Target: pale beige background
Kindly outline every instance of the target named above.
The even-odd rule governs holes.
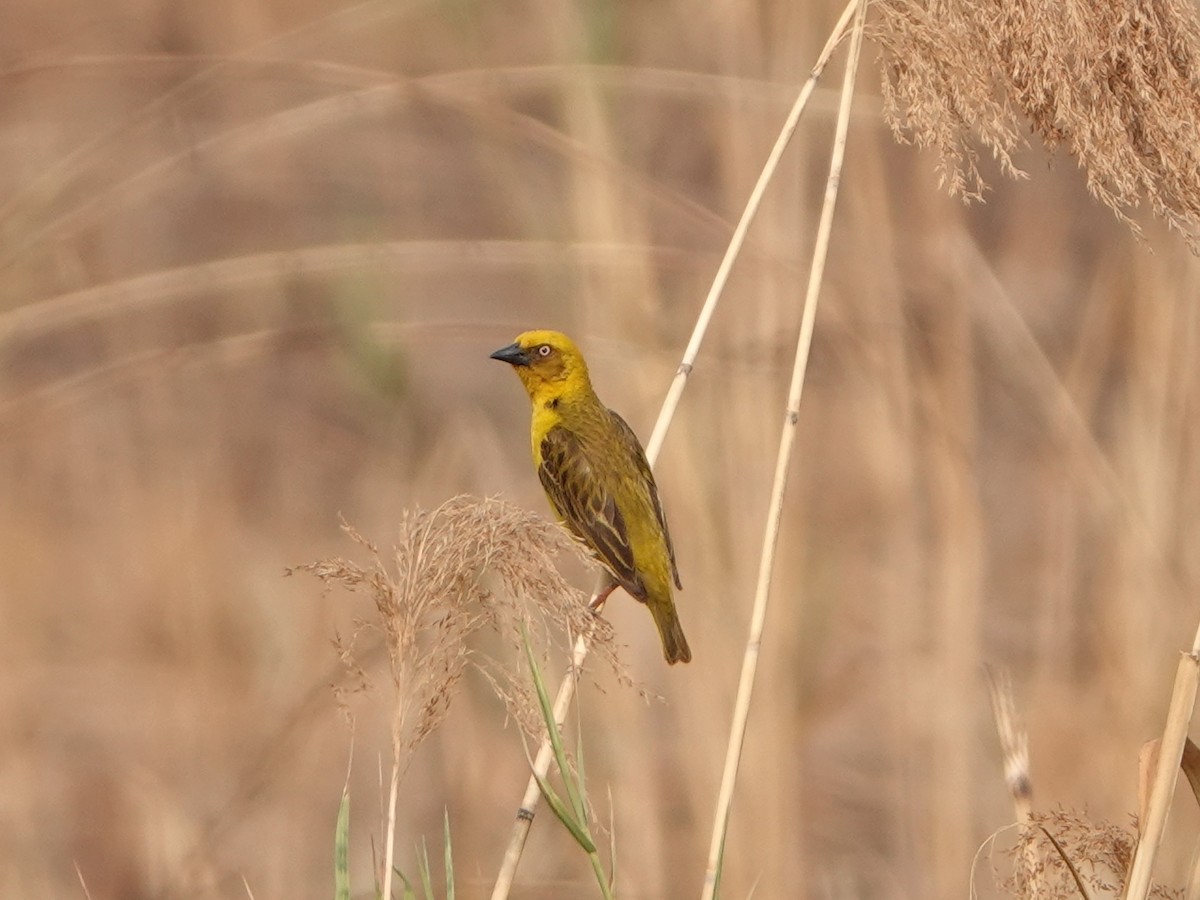
[[[338,531],[338,513],[386,545],[404,508],[471,491],[545,509],[529,460],[525,400],[514,378],[486,355],[528,326],[559,326],[585,346],[599,392],[646,438],[727,239],[777,129],[838,11],[825,3],[365,2],[142,3],[9,0],[0,34],[0,895],[58,897],[96,898],[239,898],[330,897],[333,823],[352,742],[328,687],[339,675],[330,639],[366,607],[280,573],[287,566],[354,549]],[[980,668],[986,662],[1010,666],[1030,729],[1037,808],[1065,805],[1126,826],[1136,806],[1136,753],[1160,726],[1176,657],[1195,629],[1199,500],[1196,262],[1153,222],[1144,246],[1088,197],[1072,160],[1024,153],[1028,182],[994,181],[988,205],[967,209],[938,191],[932,156],[896,144],[879,117],[877,48],[867,43],[784,526],[779,569],[728,848],[727,897],[964,897],[976,848],[1012,819]],[[677,898],[698,893],[758,558],[760,537],[836,100],[823,90],[801,128],[728,289],[659,464],[685,586],[679,601],[696,662],[667,670],[647,615],[619,594],[608,606],[634,675],[664,698],[650,705],[614,686],[582,693],[589,774],[600,818],[614,817],[622,897]],[[451,815],[460,897],[486,896],[525,777],[522,743],[484,682],[467,679],[444,728],[420,749],[402,790],[397,860],[410,873],[420,836],[439,849],[443,808]],[[384,705],[356,700],[351,861],[358,896],[370,896],[372,843],[380,845],[379,759],[388,753]],[[519,897],[595,897],[586,862],[556,823],[542,817],[533,829]],[[1162,871],[1178,881],[1191,846],[1177,840]],[[1195,831],[1193,805],[1180,802],[1171,829]]]

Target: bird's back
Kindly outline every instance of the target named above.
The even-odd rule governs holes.
[[[619,415],[604,407],[594,395],[581,402],[561,402],[552,408],[535,411],[533,426],[534,457],[551,503],[568,526],[592,548],[626,590],[639,600],[671,598],[671,580],[678,581],[673,553],[649,464],[635,434]]]

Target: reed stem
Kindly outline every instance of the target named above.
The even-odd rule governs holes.
[[[701,898],[711,900],[715,897],[737,774],[740,764],[768,605],[784,499],[799,417],[799,413],[836,203],[845,148],[858,59],[860,55],[866,0],[853,0],[854,21],[824,201],[820,218],[786,409],[781,433],[770,503],[766,523],[753,609],[718,800]]]

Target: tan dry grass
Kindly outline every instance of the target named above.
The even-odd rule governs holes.
[[[493,680],[509,670],[499,660],[484,660],[471,652],[470,638],[485,625],[503,637],[513,651],[521,650],[521,630],[535,629],[535,643],[564,652],[577,635],[587,634],[595,652],[623,678],[609,625],[587,612],[586,596],[558,574],[559,555],[588,560],[576,543],[562,530],[545,519],[497,498],[481,500],[463,496],[446,501],[433,510],[404,510],[396,545],[385,559],[376,545],[345,523],[342,530],[367,553],[370,561],[366,567],[340,556],[302,565],[288,571],[310,573],[328,586],[366,595],[374,604],[375,616],[358,619],[352,635],[335,637],[335,648],[355,690],[369,690],[368,661],[360,658],[360,641],[378,633],[386,650],[395,704],[391,717],[394,743],[404,759],[444,721],[454,691],[470,664],[488,672]],[[538,720],[529,685],[517,719],[523,726]],[[535,726],[526,732],[537,737],[545,730]]]
[[[544,31],[536,5],[476,4],[465,21],[439,5],[370,4],[366,27],[326,4],[256,3],[230,8],[64,4],[60,21],[44,4],[14,3],[0,43],[8,59],[186,52],[175,67],[45,67],[5,81],[0,202],[20,200],[2,235],[40,234],[0,277],[0,305],[29,322],[75,290],[97,302],[27,330],[0,325],[0,609],[6,676],[0,682],[0,842],[4,896],[72,896],[82,875],[92,896],[240,897],[243,874],[258,897],[324,893],[347,740],[326,685],[340,678],[327,638],[354,628],[349,612],[278,578],[284,565],[343,552],[337,513],[387,546],[403,508],[500,490],[533,511],[544,504],[526,458],[525,411],[485,355],[527,324],[560,324],[587,345],[599,387],[645,436],[728,233],[784,114],[783,88],[801,78],[842,4],[623,4],[609,58],[629,78],[596,78],[612,138],[604,160],[564,130],[565,83],[592,65]],[[800,433],[794,495],[784,514],[779,591],[804,596],[803,612],[775,611],[762,651],[762,684],[727,852],[726,887],[734,896],[817,896],[831,883],[868,897],[961,895],[969,862],[939,847],[979,843],[1009,816],[977,665],[982,656],[1009,664],[1025,708],[1040,796],[1119,822],[1134,807],[1137,748],[1160,729],[1171,656],[1194,626],[1200,481],[1189,461],[1200,442],[1197,268],[1176,239],[1147,224],[1150,257],[1088,197],[1078,174],[1031,149],[1014,158],[1033,180],[995,183],[988,205],[965,210],[937,193],[931,157],[897,147],[880,120],[855,117]],[[678,680],[663,673],[641,609],[616,597],[607,612],[635,670],[666,703],[609,690],[583,708],[591,779],[612,785],[621,879],[646,897],[672,897],[703,855],[767,492],[797,298],[832,120],[797,136],[789,182],[767,200],[721,311],[664,452],[662,488],[683,568],[682,604],[702,664]],[[412,758],[397,847],[436,833],[449,806],[463,896],[485,892],[527,763],[488,684],[467,677],[445,723]],[[308,76],[327,62],[464,87],[464,101],[346,107],[290,135],[268,118],[340,91]],[[601,170],[618,207],[645,220],[602,245],[580,243],[563,200],[575,167]],[[575,851],[549,829],[533,830],[525,896],[591,896]],[[390,746],[389,725],[356,696],[355,798],[377,796],[376,758]],[[296,39],[265,47],[294,66],[210,70],[199,57],[261,52],[260,42],[299,29]],[[316,270],[272,264],[341,245],[404,249]],[[198,95],[126,128],[128,118],[188,73],[206,72]],[[965,615],[946,585],[956,540],[981,571]],[[1197,822],[1181,803],[1159,870],[1177,884],[1192,848],[1170,840]],[[646,298],[605,292],[630,257],[653,273]],[[47,189],[38,177],[99,135],[65,188]],[[935,488],[956,485],[953,522],[976,523],[965,538],[931,512]],[[110,188],[167,155],[179,164],[129,195]],[[261,119],[274,140],[204,143]],[[378,833],[378,810],[356,802],[352,834]],[[105,213],[44,227],[102,193]],[[252,281],[219,277],[253,256],[265,261]],[[365,840],[350,861],[360,885],[373,866]],[[585,279],[602,299],[584,311],[574,298]],[[167,300],[152,279],[179,271]],[[366,668],[388,679],[382,647]],[[539,80],[504,78],[535,67]]]

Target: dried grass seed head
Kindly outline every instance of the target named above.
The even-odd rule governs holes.
[[[357,685],[365,686],[367,665],[356,652],[359,638],[368,630],[382,634],[396,697],[393,736],[398,745],[411,750],[441,723],[466,666],[474,660],[494,686],[508,685],[508,690],[496,690],[526,731],[534,719],[526,714],[532,702],[522,694],[524,682],[495,659],[474,658],[467,639],[486,623],[518,648],[523,627],[531,634],[536,646],[560,645],[568,650],[576,635],[587,633],[595,651],[627,682],[617,657],[611,626],[588,611],[586,596],[566,582],[555,565],[563,553],[591,561],[564,529],[526,510],[498,499],[458,496],[432,510],[414,509],[404,513],[392,558],[387,563],[376,545],[344,522],[343,529],[371,558],[366,567],[339,557],[298,567],[330,585],[369,595],[377,616],[357,621],[354,634],[337,640],[338,654]],[[497,579],[497,590],[488,590],[488,577]]]
[[[878,21],[872,33],[883,49],[883,92],[885,115],[898,138],[935,149],[942,181],[953,194],[977,199],[986,187],[978,168],[977,142],[991,151],[1007,174],[1018,174],[1011,155],[1026,144],[1020,134],[1026,123],[1052,151],[1062,144],[1084,171],[1089,191],[1136,231],[1130,214],[1143,203],[1184,236],[1193,251],[1200,251],[1200,69],[1200,21],[1190,0],[1132,0],[1120,3],[1049,0],[985,2],[981,0],[878,0]]]

